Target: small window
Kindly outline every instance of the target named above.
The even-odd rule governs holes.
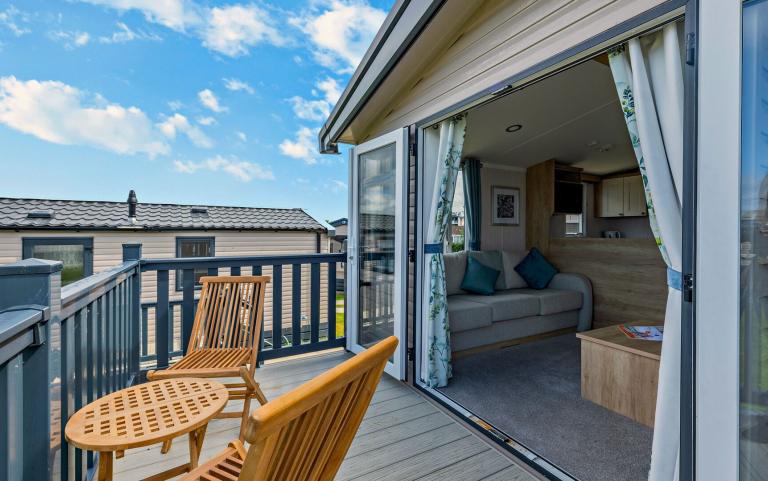
[[[215,254],[215,237],[176,237],[176,258],[201,257],[213,257]],[[205,268],[200,269],[195,269],[195,288],[201,288],[200,278],[207,275],[208,270]],[[183,271],[177,271],[176,280],[176,290],[182,290],[183,280]]]
[[[583,214],[565,214],[565,222],[566,226],[565,233],[566,236],[584,236]]]
[[[93,274],[93,238],[23,238],[22,243],[22,255],[23,259],[32,258],[60,261],[64,264],[61,274],[62,287]]]

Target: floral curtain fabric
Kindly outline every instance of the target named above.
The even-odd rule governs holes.
[[[442,256],[443,240],[450,225],[452,213],[451,208],[460,165],[466,127],[466,116],[460,116],[441,122],[439,126],[439,141],[436,174],[432,194],[432,201],[425,240],[425,264],[424,301],[425,306],[424,321],[425,327],[424,332],[427,343],[427,349],[422,368],[423,377],[426,384],[431,387],[441,387],[446,386],[451,376],[451,355],[450,332],[446,300],[446,286],[444,265]]]
[[[630,137],[643,179],[650,223],[662,256],[668,267],[669,290],[665,318],[665,327],[660,366],[656,412],[649,481],[674,481],[678,479],[678,469],[680,436],[679,429],[681,314],[682,220],[683,134],[683,68],[680,36],[682,24],[677,23],[665,26],[663,30],[644,37],[633,39],[609,55],[609,61]]]
[[[466,159],[463,163],[462,170],[463,178],[465,221],[465,245],[468,250],[479,251],[481,248],[480,242],[481,228],[481,201],[480,192],[481,188],[480,179],[480,161],[476,159]]]

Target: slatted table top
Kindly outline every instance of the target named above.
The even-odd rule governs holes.
[[[228,391],[224,385],[214,380],[195,378],[181,378],[155,381],[127,388],[105,396],[82,408],[71,417],[66,426],[65,433],[69,442],[79,448],[95,451],[117,451],[155,444],[185,434],[206,424],[224,408],[228,400]]]

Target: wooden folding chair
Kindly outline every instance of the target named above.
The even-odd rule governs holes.
[[[230,400],[244,400],[243,412],[231,411],[219,413],[219,418],[242,418],[240,436],[243,438],[250,408],[250,400],[255,397],[262,405],[268,402],[254,377],[261,334],[266,285],[271,279],[267,276],[212,276],[201,278],[202,288],[186,355],[179,361],[166,370],[147,372],[147,379],[153,380],[182,377],[242,378],[243,382],[226,384]],[[164,453],[171,447],[169,443],[162,448]]]
[[[181,481],[330,481],[334,479],[364,416],[388,360],[393,354],[398,343],[396,337],[389,337],[371,348],[297,388],[256,409],[252,414],[248,422],[245,438],[251,444],[247,452],[240,440],[231,441],[228,448],[184,477]]]

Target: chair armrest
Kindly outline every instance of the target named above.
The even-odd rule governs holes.
[[[579,332],[585,331],[591,329],[593,313],[593,295],[591,282],[587,277],[581,274],[569,273],[558,273],[553,278],[548,287],[555,289],[572,290],[582,293],[582,306],[579,312],[579,320],[577,330]]]

